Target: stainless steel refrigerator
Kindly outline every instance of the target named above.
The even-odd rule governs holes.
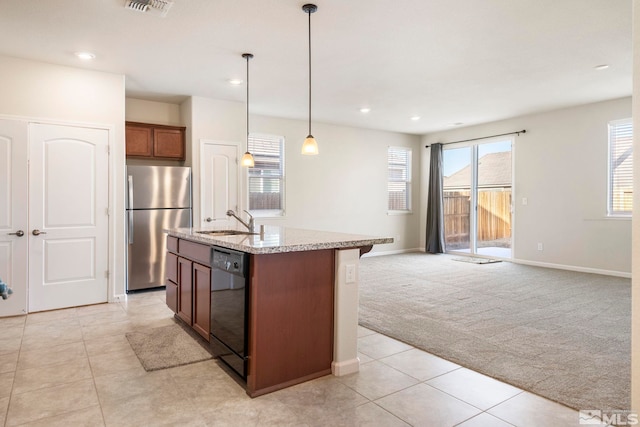
[[[166,234],[162,231],[168,228],[191,227],[191,169],[187,167],[153,166],[127,166],[126,236],[128,244],[127,259],[127,292],[164,286],[165,273]]]

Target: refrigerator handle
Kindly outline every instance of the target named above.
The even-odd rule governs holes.
[[[127,232],[128,238],[128,244],[132,244],[134,243],[133,234],[133,210],[129,210],[127,211],[128,217],[128,228]]]
[[[132,175],[128,175],[127,182],[128,180],[127,193],[127,202],[128,204],[127,208],[131,210],[132,208],[133,210],[133,177]]]
[[[128,241],[129,244],[133,244],[133,176],[128,175],[128,186],[127,190],[128,204],[128,208],[127,212],[128,216],[128,227],[127,231]]]

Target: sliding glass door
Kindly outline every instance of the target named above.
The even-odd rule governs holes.
[[[512,140],[508,138],[480,144],[454,145],[444,147],[443,158],[443,174],[445,238],[447,252],[462,252],[492,257],[511,258],[512,178]]]

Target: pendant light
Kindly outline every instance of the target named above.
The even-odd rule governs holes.
[[[317,11],[317,6],[313,4],[306,4],[302,6],[302,10],[307,13],[309,18],[308,31],[309,53],[309,121],[308,125],[309,129],[308,135],[305,140],[302,147],[302,155],[318,155],[318,145],[311,133],[311,14]]]
[[[247,167],[255,167],[254,156],[249,152],[249,59],[253,58],[253,54],[249,53],[243,53],[242,57],[246,59],[247,66],[246,89],[247,87],[246,104],[246,119],[247,137],[246,142],[247,150],[244,154],[241,160],[241,165]]]

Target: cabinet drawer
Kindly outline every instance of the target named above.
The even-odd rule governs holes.
[[[178,253],[182,256],[186,257],[207,266],[210,266],[210,261],[211,247],[207,245],[195,243],[190,241],[179,239],[178,246]]]
[[[178,258],[175,254],[167,252],[166,255],[165,264],[166,278],[174,283],[178,283],[178,274],[177,270],[178,262]]]
[[[177,253],[178,251],[178,238],[171,236],[167,236],[167,250]]]

